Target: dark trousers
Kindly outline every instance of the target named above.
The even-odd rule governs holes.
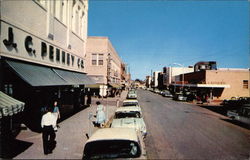
[[[55,147],[55,136],[56,138],[55,132],[52,126],[44,126],[42,132],[43,144],[44,154],[47,154],[52,152],[52,151]]]

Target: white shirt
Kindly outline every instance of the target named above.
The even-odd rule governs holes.
[[[57,117],[55,115],[50,112],[49,112],[44,115],[43,116],[41,121],[41,125],[42,129],[44,126],[48,126],[52,125],[54,129],[55,125],[56,127],[56,123]]]

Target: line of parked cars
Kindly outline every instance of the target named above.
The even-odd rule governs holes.
[[[235,121],[238,121],[249,125],[250,127],[250,97],[232,97],[232,98],[228,100],[224,100],[221,104],[222,105],[229,111],[227,111],[227,115],[231,120]]]
[[[147,134],[146,126],[142,115],[142,111],[137,99],[137,95],[136,90],[130,90],[127,95],[127,99],[123,101],[122,106],[117,108],[111,124],[109,128],[105,128],[97,130],[87,141],[84,148],[84,154],[83,159],[102,159],[125,158],[131,158],[146,159],[146,153],[144,140]]]

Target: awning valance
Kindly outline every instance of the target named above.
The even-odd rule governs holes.
[[[76,85],[83,84],[85,85],[90,84],[95,84],[95,82],[89,77],[85,74],[76,72],[69,71],[58,69],[51,69],[55,72],[63,79],[66,81],[70,84]]]
[[[101,84],[89,84],[91,85],[86,85],[85,88],[98,88],[99,89]]]
[[[121,88],[121,85],[114,83],[110,83],[109,85],[114,88]]]
[[[26,104],[13,98],[0,91],[0,118],[2,118],[4,116],[13,116],[11,115],[16,114],[24,110],[24,105]]]
[[[57,69],[49,67],[26,63],[16,61],[6,60],[6,61],[12,69],[16,72],[18,76],[32,86],[52,86],[73,85],[78,85],[95,84],[95,82],[85,74],[83,73],[76,72],[59,69]]]

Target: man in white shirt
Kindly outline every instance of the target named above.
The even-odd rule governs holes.
[[[52,115],[52,108],[50,107],[47,108],[47,113],[43,115],[41,122],[42,132],[43,144],[44,154],[46,155],[50,153],[52,153],[52,151],[54,147],[53,145],[55,144],[55,133],[54,129],[56,126],[56,119],[57,119],[53,113]]]

